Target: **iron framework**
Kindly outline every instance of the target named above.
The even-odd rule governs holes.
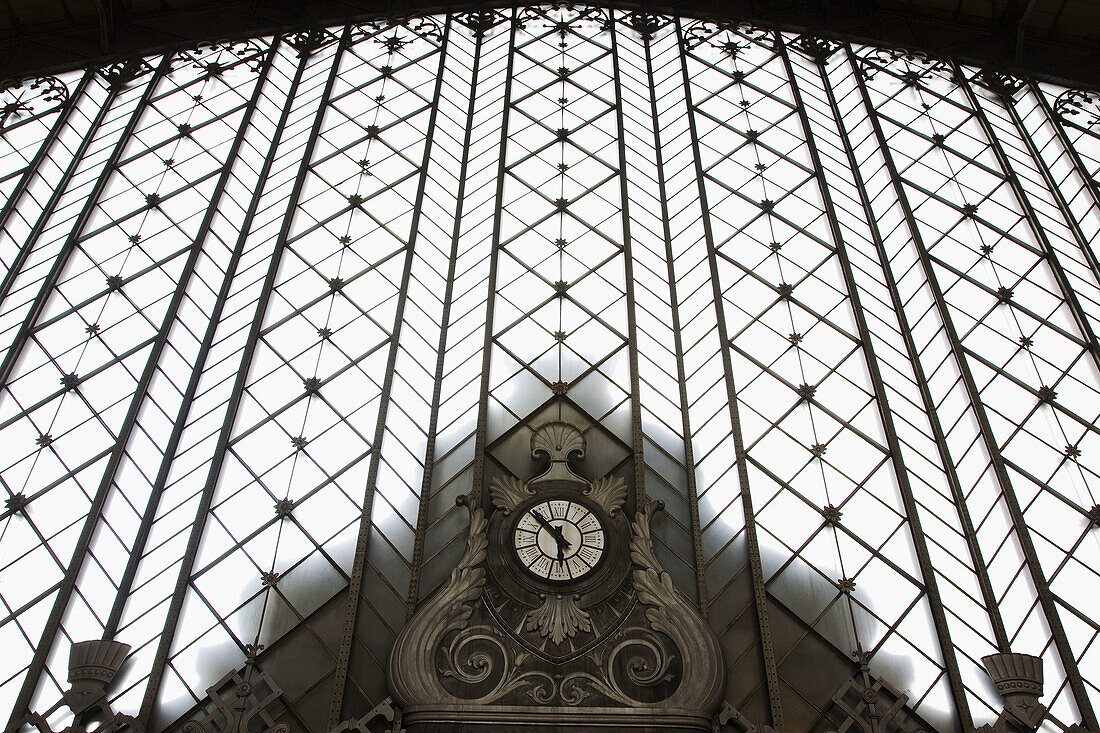
[[[823,712],[806,696],[800,652],[812,637],[905,693],[913,710],[941,730],[967,730],[994,720],[1001,706],[979,661],[992,652],[1025,652],[1043,658],[1048,730],[1099,726],[1100,540],[1100,264],[1093,249],[1100,227],[1100,96],[916,54],[727,23],[583,6],[535,6],[358,23],[242,42],[220,42],[29,81],[6,89],[0,117],[0,432],[4,507],[0,515],[0,707],[17,718],[60,697],[71,643],[104,637],[133,646],[111,703],[158,730],[195,707],[223,675],[280,652],[312,661],[280,685],[284,719],[304,730],[329,730],[383,701],[387,650],[410,612],[444,580],[463,548],[464,518],[453,499],[485,483],[491,446],[518,452],[544,406],[568,399],[626,448],[620,455],[593,431],[590,452],[612,456],[638,492],[668,507],[655,531],[661,562],[722,637],[731,671],[727,700],[775,728],[806,729]],[[798,618],[801,637],[776,632]]]

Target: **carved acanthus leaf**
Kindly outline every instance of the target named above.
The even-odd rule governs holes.
[[[625,481],[622,477],[614,476],[607,476],[595,481],[587,492],[589,497],[599,504],[609,515],[614,516],[625,503],[627,496],[627,486]]]
[[[632,524],[632,538],[630,544],[630,553],[633,563],[643,569],[651,569],[661,572],[661,567],[654,552],[651,531],[652,513],[662,507],[659,502],[649,502],[639,509]]]
[[[578,630],[591,633],[592,627],[589,613],[577,606],[575,595],[548,594],[539,608],[531,610],[526,616],[526,631],[532,631],[537,629],[542,637],[549,637],[552,643],[558,645],[565,641],[565,639],[574,637]]]
[[[526,488],[516,479],[510,476],[494,477],[490,483],[489,492],[491,500],[494,506],[502,510],[505,517],[521,503],[534,493]]]
[[[486,531],[487,522],[484,511],[480,506],[472,506],[470,513],[470,527],[466,551],[458,564],[452,571],[449,582],[442,592],[443,596],[450,600],[450,613],[446,619],[443,634],[466,626],[473,609],[470,603],[479,597],[485,584],[485,569],[480,566],[486,558],[488,542]]]
[[[461,632],[468,628],[475,601],[481,597],[486,581],[486,571],[484,567],[488,546],[487,523],[484,510],[471,497],[460,497],[458,503],[466,505],[470,512],[469,534],[465,552],[446,583],[424,603],[398,636],[391,651],[389,670],[390,683],[395,701],[402,707],[408,707],[415,701],[443,700],[449,696],[440,686],[436,671],[425,661],[433,659],[444,637],[455,630]]]
[[[652,514],[663,506],[662,502],[650,501],[638,511],[632,524],[632,538],[630,544],[630,557],[635,567],[632,576],[634,588],[640,601],[646,608],[646,617],[652,629],[669,637],[674,643],[685,662],[685,668],[693,668],[698,677],[681,687],[676,700],[687,707],[714,710],[720,698],[723,678],[721,650],[717,640],[693,604],[674,587],[671,576],[661,567],[654,550],[651,529]]]

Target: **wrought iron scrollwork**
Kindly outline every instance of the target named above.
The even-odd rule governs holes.
[[[1092,90],[1072,89],[1064,92],[1054,101],[1053,109],[1060,120],[1079,129],[1090,131],[1094,134],[1100,135],[1100,92]]]
[[[455,16],[456,21],[469,29],[475,38],[483,38],[492,29],[504,21],[504,18],[498,12],[491,10],[482,10],[462,13]]]
[[[789,44],[790,47],[821,64],[827,63],[831,56],[843,47],[841,43],[829,39],[810,35],[802,35]]]
[[[63,105],[69,99],[69,91],[64,82],[53,76],[40,76],[5,85],[0,92],[0,135],[27,120],[42,116],[54,111]]]
[[[684,45],[687,50],[692,50],[704,43],[708,43],[716,49],[723,50],[727,48],[730,41],[736,42],[741,40],[762,46],[770,50],[774,50],[772,31],[749,23],[737,23],[724,21],[700,20],[687,25],[684,29]],[[718,36],[724,32],[730,34],[719,40]]]
[[[99,73],[115,91],[124,88],[137,79],[146,74],[152,72],[152,68],[142,59],[131,58],[105,66],[99,69]]]
[[[255,41],[250,39],[242,41],[222,40],[201,43],[189,52],[189,56],[193,63],[193,68],[203,70],[208,78],[216,78],[226,71],[230,67],[235,67],[242,60],[251,72],[258,72],[261,67],[266,50]],[[224,54],[236,59],[228,64],[224,63],[221,58]]]
[[[527,6],[520,9],[515,21],[518,28],[530,30],[528,24],[537,23],[559,35],[563,42],[570,33],[578,32],[586,23],[594,23],[604,30],[608,28],[608,17],[602,9],[568,3],[557,3],[548,8]],[[557,17],[549,13],[556,13]]]
[[[923,52],[904,49],[873,48],[858,56],[860,69],[865,79],[872,79],[877,71],[885,71],[896,76],[908,86],[916,86],[934,76],[954,80],[954,74],[951,64],[947,60],[931,57]]]
[[[998,95],[1007,102],[1012,102],[1016,93],[1025,86],[1025,82],[1019,78],[998,70],[990,69],[982,69],[973,78],[974,83]]]
[[[626,16],[625,23],[638,34],[642,40],[648,41],[654,38],[658,31],[666,27],[671,23],[671,19],[666,16],[648,12],[639,12],[633,12]]]
[[[326,30],[317,28],[304,30],[290,35],[286,40],[288,44],[296,50],[299,58],[304,58],[326,46],[336,42],[336,37]]]
[[[391,53],[395,53],[412,43],[419,41],[425,41],[438,46],[442,41],[443,29],[434,17],[428,16],[407,17],[403,16],[386,16],[352,26],[351,39],[352,44],[368,39],[385,47]]]

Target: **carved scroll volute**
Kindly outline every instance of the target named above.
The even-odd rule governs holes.
[[[671,577],[659,564],[654,551],[651,532],[652,515],[664,505],[660,502],[650,502],[636,513],[632,524],[633,536],[630,546],[631,559],[634,565],[633,583],[639,599],[646,608],[646,616],[652,628],[668,636],[674,641],[682,656],[684,678],[673,695],[660,704],[665,706],[713,713],[720,704],[726,678],[723,655],[718,639],[693,604],[674,587]]]
[[[487,523],[484,511],[476,502],[460,496],[458,504],[467,504],[470,514],[470,529],[465,553],[452,572],[448,582],[436,593],[430,597],[406,625],[396,639],[389,658],[389,683],[393,698],[403,707],[436,703],[463,703],[441,687],[432,659],[444,636],[467,625],[475,603],[480,596],[485,586],[485,561],[488,543],[486,531]]]

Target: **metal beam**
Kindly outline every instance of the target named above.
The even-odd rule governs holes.
[[[990,582],[984,557],[977,540],[975,527],[966,503],[966,496],[956,471],[955,466],[920,357],[904,307],[905,303],[898,289],[896,280],[889,266],[890,262],[860,167],[824,64],[819,62],[825,90],[854,180],[869,233],[881,266],[885,285],[889,291],[891,304],[898,321],[900,335],[905,345],[906,355],[913,369],[915,381],[932,434],[959,519],[965,535],[965,539],[999,651],[1009,653],[1009,640],[999,608],[998,600]]]
[[[160,80],[170,69],[172,56],[166,55],[161,60],[153,77],[147,84],[80,212],[61,251],[56,257],[0,368],[0,384],[6,384],[37,320],[47,304],[71,254],[75,250],[81,233],[92,217],[100,197],[112,175]],[[19,718],[30,712],[29,707],[49,650],[53,645],[53,633],[46,637],[46,631],[55,630],[60,622],[60,610],[55,607],[52,611],[13,709],[8,727],[13,726]],[[80,538],[86,543],[98,521],[107,493],[101,486],[91,503]],[[75,582],[74,567],[78,570],[83,558],[83,546],[78,542],[60,590],[63,595],[67,586]],[[120,87],[113,86],[84,142],[89,142],[116,97]],[[55,204],[63,188],[59,187],[51,197],[50,204]],[[75,157],[70,170],[81,160]],[[42,222],[49,217],[43,212]]]
[[[737,392],[733,377],[728,330],[726,326],[715,243],[709,212],[698,134],[694,115],[696,110],[691,96],[691,79],[687,66],[687,51],[681,22],[678,17],[675,21],[689,133],[691,143],[706,247],[724,376],[745,525],[745,531],[757,624],[768,693],[771,724],[778,731],[784,727],[780,685],[772,640],[766,591],[754,512],[748,477],[746,455],[740,422]]]
[[[1013,192],[1036,239],[1073,318],[1079,329],[1095,367],[1100,371],[1100,343],[1067,277],[1025,190],[1016,174],[1011,162],[1004,150],[977,97],[957,62],[954,69],[956,83],[961,87],[1000,167]],[[1071,216],[1066,218],[1072,229],[1075,223]],[[1011,105],[1005,104],[1011,115],[1015,114]],[[1087,245],[1082,234],[1078,244]],[[1056,185],[1050,188],[1058,196]],[[1024,133],[1023,138],[1030,143],[1028,136]]]
[[[152,382],[160,364],[160,359],[186,294],[211,223],[215,215],[230,172],[259,96],[259,90],[270,64],[269,56],[244,115],[199,229],[193,242],[186,262],[179,275],[178,281],[130,403],[128,411],[118,432],[117,438],[74,550],[24,683],[34,689],[57,639],[64,615],[84,564],[85,558],[100,520],[105,502],[110,494]],[[114,605],[121,606],[127,594],[127,587],[119,586]],[[113,638],[115,627],[109,626],[104,629],[104,638]],[[132,555],[128,564],[137,565]]]
[[[651,43],[651,38],[644,38],[644,45],[651,118],[653,122],[654,145],[661,219],[669,286],[669,300],[677,375],[685,457],[684,464],[690,508],[690,518],[693,543],[698,605],[704,618],[709,618],[709,600],[706,581],[706,568],[702,542],[695,460],[690,418],[688,408],[687,377],[684,361],[684,351],[679,308],[679,298],[676,286],[675,259],[673,249],[663,151],[657,101]]]
[[[26,339],[38,318],[78,241],[80,232],[90,217],[97,200],[122,153],[125,144],[148,100],[152,87],[159,78],[159,74],[146,89],[147,93],[138,104],[109,159],[104,163],[100,174],[86,200],[83,209],[74,222],[71,232],[53,262],[30,309],[0,364],[0,385],[7,384]],[[54,188],[42,211],[0,286],[0,303],[5,302],[58,205],[89,148],[123,86],[112,84],[93,121],[77,147],[59,182]],[[88,70],[88,76],[103,72],[99,70]],[[167,54],[163,59],[172,58]]]
[[[876,110],[859,73],[859,61],[850,45],[845,45],[849,61],[856,73],[860,94],[891,178],[897,200],[903,212],[911,238],[917,251],[942,324],[978,425],[981,437],[993,466],[1002,495],[1005,500],[1044,614],[1083,721],[1089,730],[1100,730],[1086,687],[1059,616],[1056,603],[1039,560],[1025,520],[987,416],[980,392],[970,371],[965,353],[950,317],[949,310],[899,173],[877,115]]]
[[[506,159],[510,114],[512,106],[512,91],[518,11],[513,9],[509,17],[509,44],[503,98],[503,108],[500,125],[501,141],[498,150],[499,159],[494,198],[495,202],[488,281],[484,339],[483,343],[481,381],[475,438],[474,459],[472,471],[471,492],[478,500],[484,489],[484,457],[487,440],[487,415],[489,400],[489,384],[492,350],[494,341],[493,334],[495,310],[497,270],[500,248],[504,186],[507,168]]]
[[[75,87],[71,92],[46,136],[40,144],[36,153],[28,163],[18,182],[6,199],[0,211],[0,230],[6,229],[11,216],[22,199],[30,182],[39,172],[39,167],[50,153],[62,130],[68,123],[72,112],[97,72],[92,69],[87,69]],[[0,305],[2,305],[33,246],[34,238],[28,238],[24,242],[0,284]],[[84,156],[75,155],[67,168],[71,168]],[[92,127],[84,138],[84,143],[96,128]],[[44,208],[43,215],[47,212]]]
[[[474,117],[477,99],[477,89],[485,32],[475,32],[474,56],[458,180],[455,217],[451,235],[451,243],[445,291],[443,297],[440,336],[438,341],[433,390],[425,451],[424,468],[420,492],[409,587],[406,603],[406,618],[411,617],[415,609],[419,596],[425,538],[428,526],[430,502],[436,455],[436,443],[449,327],[454,294],[454,282],[457,267],[459,240],[461,236]],[[451,15],[448,20],[448,26],[454,21]]]
[[[621,89],[622,81],[620,73],[618,53],[618,27],[615,21],[615,10],[606,10],[610,26],[611,48],[615,94],[615,115],[617,132],[618,174],[620,186],[620,214],[622,222],[623,250],[625,277],[629,370],[630,374],[631,416],[635,499],[638,507],[646,506],[644,440],[641,417],[639,368],[637,344],[636,305],[633,269],[633,253],[629,211],[630,199],[626,174],[628,158],[625,143],[624,120]]]
[[[171,647],[203,533],[237,414],[244,392],[251,364],[259,339],[268,302],[272,293],[293,220],[293,213],[299,199],[327,105],[337,76],[340,56],[347,43],[351,27],[345,27],[337,48],[302,157],[257,303],[255,312],[213,456],[168,610],[138,718],[142,728],[147,729],[158,699]],[[311,55],[311,49],[299,48],[300,60],[283,111],[283,122],[294,102],[295,94]],[[242,227],[240,240],[244,240],[250,231]],[[253,207],[258,205],[259,190],[251,202]],[[273,144],[269,157],[276,150]]]
[[[824,177],[824,170],[790,58],[784,40],[776,34],[773,38],[786,69],[795,107],[799,118],[834,243],[836,255],[845,283],[886,441],[913,542],[915,552],[958,719],[963,731],[969,731],[974,727],[942,600],[909,478],[878,364],[843,235],[829,189]],[[818,68],[833,105],[832,95],[825,69],[825,58],[818,59]],[[836,118],[839,127],[841,123],[839,114]]]
[[[439,61],[427,127],[416,195],[414,202],[400,288],[390,335],[389,353],[382,386],[375,433],[373,437],[368,473],[363,498],[359,529],[346,600],[343,630],[339,647],[328,719],[327,731],[335,729],[341,721],[349,664],[353,647],[359,601],[372,525],[372,507],[380,465],[388,411],[404,316],[426,186],[441,93],[451,25],[449,21],[445,27],[439,50]]]
[[[1100,286],[1100,262],[1093,248],[1093,244],[1081,229],[1080,222],[1074,214],[1051,170],[1042,156],[1014,105],[1005,106],[1065,219],[1094,277]],[[1036,82],[1030,81],[1027,89],[1037,100],[1048,122],[1055,131],[1057,138],[1070,159],[1076,174],[1080,177],[1096,208],[1100,211],[1100,196],[1094,183],[1078,152],[1070,142],[1064,128],[1048,103],[1042,90]]]

